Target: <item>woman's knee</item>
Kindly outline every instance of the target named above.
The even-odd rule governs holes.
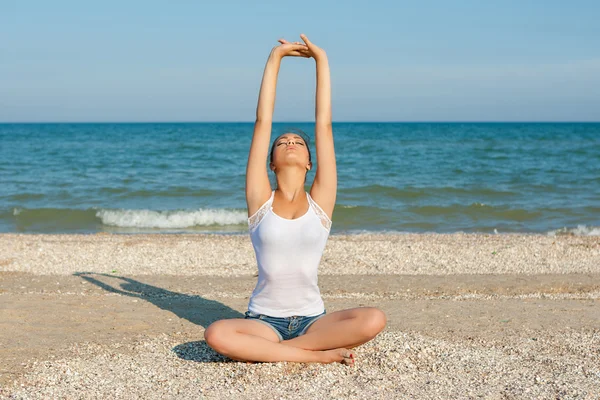
[[[210,347],[214,349],[222,347],[225,342],[226,331],[227,325],[224,320],[220,320],[214,322],[206,328],[204,334],[204,338],[206,342]]]
[[[387,318],[384,312],[377,308],[373,307],[369,307],[364,319],[362,325],[365,335],[373,337],[380,333],[385,327],[387,322]]]

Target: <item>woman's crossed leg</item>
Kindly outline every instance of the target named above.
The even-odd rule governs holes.
[[[217,352],[230,358],[239,361],[276,362],[280,361],[325,363],[340,362],[346,364],[353,364],[351,352],[344,348],[339,348],[323,351],[308,350],[280,343],[279,338],[273,329],[260,322],[247,319],[236,318],[216,321],[205,330],[204,336],[207,344]]]
[[[384,329],[387,321],[385,314],[379,309],[372,307],[361,307],[329,313],[316,321],[308,327],[305,334],[292,339],[281,341],[275,331],[260,321],[245,319],[229,319],[216,321],[207,328],[204,335],[207,344],[217,352],[235,360],[245,361],[275,362],[280,361],[325,363],[340,362],[350,365],[354,363],[354,353],[348,350],[371,340]]]
[[[374,307],[360,307],[328,313],[308,327],[305,334],[292,339],[282,341],[281,343],[291,346],[313,351],[329,349],[339,347],[350,349],[365,343],[371,340],[381,332],[385,327],[387,319],[383,311]]]

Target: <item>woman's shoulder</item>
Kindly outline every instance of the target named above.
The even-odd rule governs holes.
[[[330,230],[332,224],[332,220],[331,219],[327,214],[311,196],[307,191],[307,196],[309,203],[309,204],[321,221],[322,225],[327,229]]]
[[[273,200],[274,195],[274,191],[272,191],[270,196],[253,214],[248,217],[248,223],[250,231],[254,230],[257,227],[269,210]]]

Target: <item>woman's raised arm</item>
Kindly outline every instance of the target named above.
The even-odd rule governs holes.
[[[246,198],[248,210],[248,216],[252,216],[270,196],[271,190],[266,163],[268,155],[276,93],[277,80],[282,58],[286,56],[299,56],[309,58],[306,45],[289,43],[280,40],[282,44],[273,48],[267,61],[263,75],[258,101],[253,136],[250,148],[246,172]]]
[[[316,63],[316,85],[315,108],[315,138],[317,157],[317,166],[315,178],[311,188],[310,195],[331,219],[333,213],[337,192],[337,174],[332,125],[331,100],[331,87],[330,70],[327,55],[325,51],[312,43],[305,35],[301,35]]]

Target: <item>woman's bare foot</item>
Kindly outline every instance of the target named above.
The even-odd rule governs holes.
[[[354,365],[354,361],[355,361],[353,352],[347,349],[343,348],[331,349],[333,350],[322,351],[323,355],[323,363],[327,363],[340,362],[346,365]]]

